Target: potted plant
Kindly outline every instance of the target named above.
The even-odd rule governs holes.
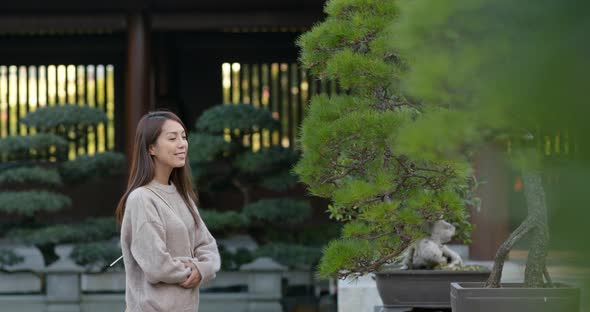
[[[396,49],[391,26],[399,14],[397,1],[371,1],[333,0],[326,3],[327,19],[302,36],[298,42],[302,49],[300,62],[316,77],[337,82],[343,93],[329,97],[325,95],[312,98],[307,117],[303,120],[301,138],[303,154],[294,171],[307,186],[311,194],[332,200],[328,210],[330,217],[344,223],[341,238],[330,242],[324,252],[319,268],[320,276],[344,278],[376,272],[377,284],[385,306],[450,307],[449,290],[450,282],[464,280],[484,280],[489,272],[477,272],[466,270],[447,270],[446,264],[453,266],[460,263],[455,254],[443,245],[452,235],[456,228],[458,240],[467,240],[471,228],[466,211],[469,206],[476,203],[473,193],[475,183],[468,157],[454,157],[446,159],[432,153],[410,156],[412,150],[421,147],[420,137],[401,141],[402,133],[428,121],[428,107],[405,95],[401,89],[402,74],[408,70],[407,61]],[[406,270],[394,266],[405,261]],[[433,255],[426,255],[427,246],[432,247]],[[437,267],[442,270],[422,270]]]
[[[581,22],[587,23],[586,17],[570,13],[582,10],[574,1],[476,1],[460,0],[439,2],[417,0],[404,6],[401,22],[395,26],[398,41],[403,50],[416,56],[412,61],[412,73],[406,78],[408,82],[405,90],[414,96],[428,99],[433,105],[451,108],[445,116],[445,130],[457,139],[441,148],[435,144],[435,136],[415,128],[412,135],[425,137],[424,151],[441,153],[455,153],[459,146],[481,142],[498,141],[503,142],[511,162],[522,174],[528,216],[498,249],[491,274],[486,283],[453,283],[452,288],[453,311],[579,311],[579,289],[559,284],[552,280],[547,267],[547,257],[549,246],[549,216],[570,216],[566,231],[558,226],[553,242],[560,242],[570,248],[576,248],[575,258],[586,259],[587,244],[580,241],[580,237],[587,237],[587,227],[574,219],[586,220],[587,213],[574,207],[587,207],[587,198],[580,184],[568,183],[576,174],[588,172],[588,150],[584,147],[575,148],[574,138],[580,138],[588,133],[588,124],[582,112],[586,109],[587,88],[578,83],[584,80],[582,73],[590,67],[587,58],[588,46],[578,47],[575,43],[584,36],[580,31]],[[512,247],[526,235],[531,238],[523,283],[505,284],[501,283],[503,265]],[[561,183],[566,183],[572,190],[566,191],[547,180],[550,171],[561,173]],[[550,209],[558,209],[560,214],[550,214]],[[470,132],[471,136],[455,135]],[[436,118],[433,122],[441,122],[443,118]]]

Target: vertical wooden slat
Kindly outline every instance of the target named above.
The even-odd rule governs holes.
[[[287,128],[288,132],[287,133],[289,148],[293,148],[293,134],[294,136],[293,127],[294,123],[293,122],[293,116],[292,111],[293,111],[292,86],[292,64],[287,64],[286,90],[287,100],[287,112],[284,117],[287,119]]]
[[[302,120],[302,101],[303,91],[301,85],[302,87],[302,67],[301,69],[299,65],[297,68],[296,76],[298,92],[297,95],[297,114],[296,118],[297,122],[297,127],[301,126]],[[297,136],[299,136],[299,133],[297,133]]]
[[[38,78],[35,66],[28,66],[27,70],[28,74],[27,85],[27,89],[29,105],[29,111],[35,111],[38,107],[38,99],[37,86]],[[35,128],[31,127],[29,130],[31,134],[35,134]],[[30,100],[34,97],[35,101]]]
[[[82,65],[81,68],[83,74],[82,83],[83,94],[81,94],[81,100],[84,104],[85,106],[90,107],[88,99],[89,88],[88,87],[88,69],[86,65]],[[96,133],[97,127],[93,127],[91,131],[92,135],[92,136],[88,138],[88,145],[87,147],[89,151],[91,150],[91,146],[94,141],[94,147],[92,150],[96,151],[96,137],[97,137]]]
[[[46,91],[47,102],[47,106],[53,106],[54,102],[54,98],[51,95],[50,89],[55,90],[54,76],[55,70],[51,70],[55,67],[52,65],[48,65],[46,69],[47,88]]]
[[[21,86],[22,90],[23,88],[23,93],[21,96],[23,97],[24,101],[23,100],[24,112],[23,117],[27,115],[29,112],[29,72],[27,71],[27,67],[23,65],[22,67],[23,79],[22,78],[23,83]],[[25,135],[29,135],[29,127],[23,124],[23,127]]]
[[[263,64],[259,63],[257,67],[258,67],[258,73],[257,77],[258,85],[258,93],[259,107],[262,108],[263,106],[263,78],[262,80],[263,74],[262,68]],[[261,149],[264,148],[263,139],[263,130],[261,127],[259,130],[259,145]]]
[[[240,68],[238,72],[238,87],[239,97],[238,103],[244,103],[244,99],[243,80],[243,75],[245,64],[240,64]]]
[[[22,135],[21,128],[19,124],[21,111],[20,98],[20,84],[19,69],[17,65],[16,68],[14,72],[16,78],[15,79],[16,86],[15,88],[15,92],[16,96],[15,97],[16,117],[16,133],[14,134],[21,135]]]
[[[95,70],[96,79],[95,80],[96,85],[95,90],[95,96],[97,107],[106,114],[107,113],[106,106],[106,68],[101,64],[97,64]],[[108,143],[109,133],[108,120],[107,123],[103,125],[102,129],[103,135],[103,139],[100,147],[102,152],[108,150]]]
[[[114,65],[110,64],[105,67],[106,68],[105,93],[106,105],[108,121],[109,134],[108,141],[108,149],[112,151],[115,147],[115,106],[115,84],[116,86],[115,78],[116,78]]]
[[[42,106],[42,82],[42,78],[41,80],[42,74],[42,66],[37,66],[37,82],[36,86],[37,86],[36,92],[37,96],[37,108],[41,108]]]
[[[254,89],[254,72],[255,68],[257,68],[256,64],[253,63],[248,65],[249,67],[249,75],[248,82],[249,88],[248,88],[249,93],[250,103],[256,107],[255,105],[254,94],[255,94]]]
[[[255,97],[255,88],[256,84],[254,78],[255,80],[255,75],[256,63],[249,63],[248,66],[249,70],[248,71],[248,96],[250,101],[250,105],[256,108],[258,107]],[[258,125],[251,130],[250,140],[252,151],[256,152],[259,148],[258,141],[258,135],[257,133],[258,129]]]
[[[293,131],[294,134],[292,143],[293,149],[297,149],[297,139],[299,135],[299,127],[301,124],[301,92],[302,94],[301,85],[301,80],[300,69],[297,63],[293,64],[294,68],[293,79],[294,77],[294,85],[296,92],[293,96],[293,102],[294,100],[293,109],[293,117],[294,122]]]
[[[283,109],[284,105],[283,100],[284,102],[283,76],[282,63],[278,63],[277,84],[278,88],[276,90],[278,94],[277,109],[280,125],[278,133],[279,133],[278,145],[282,147],[282,141],[284,130],[284,120]]]
[[[10,90],[9,79],[10,75],[9,74],[9,70],[8,66],[5,66],[5,72],[4,70],[5,76],[5,89],[6,87],[5,94],[5,100],[6,108],[5,106],[6,118],[6,122],[5,129],[6,129],[5,133],[7,136],[11,134],[10,125],[11,120],[10,107],[10,101],[9,103],[10,95]]]
[[[267,76],[268,76],[267,80],[269,96],[268,97],[268,108],[274,118],[275,103],[274,96],[275,98],[273,74],[272,76],[272,74],[274,66],[274,63],[269,63],[268,65]],[[274,144],[274,135],[275,131],[273,130],[269,130],[269,146],[273,146]]]
[[[233,91],[234,86],[233,69],[233,65],[232,63],[228,63],[230,64],[229,71],[229,103],[233,103],[234,89]]]
[[[24,86],[21,86],[24,92],[23,97],[24,97],[25,115],[29,113],[30,109],[30,104],[29,100],[30,100],[29,92],[28,88],[29,88],[28,80],[29,80],[28,70],[27,66],[23,66],[20,68],[24,69],[22,71],[24,77],[22,79]],[[25,126],[25,133],[28,134],[29,130],[29,126]]]
[[[4,66],[0,66],[0,77],[4,78],[0,84],[0,96],[3,96],[0,100],[2,104],[2,113],[5,117],[2,122],[2,127],[0,132],[3,138],[8,135],[8,125],[9,121],[8,106],[8,101],[6,95],[8,94],[7,89],[8,84],[7,83],[8,75],[6,74],[7,70]],[[6,85],[3,83],[6,82]]]
[[[14,94],[13,99],[14,97],[14,103],[13,107],[11,111],[12,116],[11,125],[11,131],[13,135],[19,135],[18,120],[19,116],[18,93],[18,74],[16,66],[11,66],[12,69],[10,74],[11,78],[10,77],[9,90],[11,87]],[[10,102],[10,96],[9,99]]]
[[[97,134],[97,143],[96,147],[98,152],[104,151],[105,150],[106,140],[106,131],[107,125],[105,124],[100,127],[99,128],[97,132],[101,132]],[[98,86],[98,82],[99,78],[98,73],[98,65],[93,65],[93,71],[94,77],[93,81],[94,83],[93,102],[95,107],[102,110],[100,106],[99,107],[98,96],[99,89]]]
[[[77,106],[77,90],[76,69],[74,65],[70,64],[65,66],[66,80],[65,78],[66,84],[65,83],[66,93],[66,101],[68,105],[72,105]],[[75,157],[82,154],[86,152],[84,141],[84,134],[80,125],[75,125],[74,130],[76,134],[74,144]],[[70,87],[73,83],[74,89],[70,91]],[[71,68],[74,67],[74,70],[72,74]]]

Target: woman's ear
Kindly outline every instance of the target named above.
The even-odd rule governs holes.
[[[148,149],[150,155],[153,156],[155,155],[155,145],[153,144],[151,144]]]

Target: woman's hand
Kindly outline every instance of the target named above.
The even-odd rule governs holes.
[[[195,264],[189,261],[184,262],[183,260],[183,264],[187,267],[191,269],[191,273],[188,277],[187,280],[182,283],[178,284],[182,287],[187,288],[193,288],[199,285],[202,279],[202,277],[199,271],[195,265]]]

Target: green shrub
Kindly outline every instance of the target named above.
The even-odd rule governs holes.
[[[258,185],[264,188],[275,191],[285,191],[294,188],[298,182],[298,177],[289,170],[285,170],[276,174],[262,178]]]
[[[248,225],[249,221],[244,215],[239,213],[235,211],[228,211],[222,212],[210,210],[199,209],[200,214],[207,226],[209,230],[214,232],[225,231],[241,228]]]
[[[79,223],[67,224],[59,224],[49,225],[38,228],[19,228],[9,232],[7,236],[13,240],[33,245],[63,244],[81,242],[87,242],[100,241],[110,239],[118,234],[118,232],[114,218],[109,217],[107,218],[101,218],[89,219]]]
[[[301,222],[310,217],[311,213],[311,207],[308,201],[304,200],[295,200],[287,198],[278,198],[274,199],[264,199],[244,206],[243,211],[246,216],[254,220],[266,221],[271,223],[290,224],[296,224]]]
[[[24,257],[18,254],[11,250],[4,249],[0,249],[0,270],[8,266],[11,266],[20,263],[24,261]]]
[[[225,141],[223,137],[218,135],[213,135],[202,133],[191,133],[189,136],[189,158],[191,162],[202,162],[211,161],[224,152],[229,152],[233,148],[235,148],[232,143]]]
[[[40,108],[33,112],[29,113],[23,118],[19,119],[22,123],[30,127],[34,127],[39,131],[46,132],[58,127],[63,127],[67,129],[75,127],[82,127],[95,126],[101,123],[106,123],[108,120],[106,114],[102,111],[100,109],[87,106],[79,106],[76,104],[63,104],[63,105]]]
[[[68,144],[67,140],[57,135],[48,133],[37,133],[39,134],[28,136],[10,136],[0,139],[0,158],[7,160],[22,160],[34,158],[40,158],[40,156],[46,156],[41,158],[46,159],[49,155],[49,151],[54,148],[55,150],[55,154],[59,155],[66,151]]]
[[[238,270],[241,266],[254,260],[254,254],[246,249],[238,249],[233,253],[226,250],[223,245],[219,246],[220,255],[222,260],[221,267],[222,270]]]
[[[97,108],[68,104],[41,108],[29,113],[20,119],[22,125],[33,129],[32,134],[23,136],[14,135],[0,139],[0,185],[2,189],[0,193],[0,213],[6,213],[21,217],[15,224],[7,223],[10,227],[2,228],[0,233],[13,240],[37,246],[42,253],[47,266],[59,258],[54,251],[55,244],[102,240],[108,239],[117,234],[116,227],[113,220],[100,219],[87,221],[77,224],[45,224],[38,212],[55,212],[71,206],[71,199],[66,196],[46,189],[61,186],[62,181],[69,183],[80,183],[94,177],[103,177],[124,172],[125,160],[123,155],[112,152],[101,153],[91,156],[79,156],[76,160],[68,162],[68,148],[80,144],[86,144],[88,128],[107,122],[107,115]],[[33,190],[22,190],[25,185]]]
[[[126,162],[125,156],[122,154],[114,152],[106,152],[93,155],[85,155],[79,156],[74,160],[62,163],[59,167],[59,171],[65,182],[71,184],[76,183],[90,179],[90,178],[111,176],[124,173]]]
[[[56,187],[61,185],[62,183],[61,177],[56,169],[47,169],[39,167],[18,167],[16,168],[7,170],[0,172],[0,186],[13,185],[43,185]]]
[[[251,105],[241,104],[233,104],[231,105],[218,105],[205,111],[198,119],[195,124],[197,130],[207,132],[213,134],[223,134],[225,129],[238,130],[243,134],[251,132],[253,128],[274,130],[279,128],[279,122],[273,118],[269,111],[262,109],[258,109]]]
[[[54,212],[70,206],[71,202],[70,198],[64,195],[47,191],[10,191],[8,192],[0,192],[0,212],[10,213],[14,213],[25,216],[33,216],[37,211]]]
[[[74,260],[74,262],[91,270],[96,270],[105,271],[113,261],[120,257],[121,251],[119,247],[112,243],[108,242],[90,242],[92,243],[80,244],[76,244],[69,257]],[[112,266],[120,269],[124,267],[122,259]]]
[[[255,152],[246,152],[242,153],[236,157],[233,164],[235,168],[245,173],[266,173],[274,170],[278,168],[288,168],[298,160],[298,154],[294,151],[290,149],[274,146],[275,147],[265,148]]]

